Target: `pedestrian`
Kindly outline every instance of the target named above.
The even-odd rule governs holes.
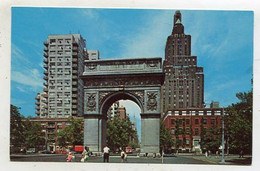
[[[207,159],[208,155],[208,151],[205,152],[205,156]]]
[[[217,149],[216,154],[216,158],[219,158],[219,151]]]
[[[104,162],[107,162],[105,161],[109,162],[109,154],[110,150],[106,145],[103,149],[104,154],[103,158],[104,156]]]
[[[126,153],[125,152],[121,147],[120,150],[121,162],[124,163],[125,161],[125,157]]]
[[[89,153],[89,148],[86,146],[85,146],[83,151],[82,154],[81,162],[85,162],[89,159],[90,151]]]
[[[72,152],[69,152],[67,158],[66,157],[67,161],[68,162],[72,162],[73,158]]]

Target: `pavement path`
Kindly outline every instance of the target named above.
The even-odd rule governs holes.
[[[128,156],[127,163],[156,163],[160,164],[163,162],[165,164],[207,164],[216,165],[220,164],[235,165],[250,165],[252,157],[250,156],[244,156],[244,158],[240,158],[236,155],[233,155],[225,156],[225,163],[221,163],[221,157],[219,156],[218,158],[215,156],[206,157],[202,155],[189,155],[185,154],[187,155],[183,155],[164,157],[162,162],[162,159],[163,158],[154,158],[150,157],[150,158],[146,157]],[[67,155],[61,154],[33,154],[31,155],[11,155],[10,159],[11,161],[26,162],[66,162],[66,159]],[[103,159],[100,155],[99,157],[90,157],[89,161],[87,162],[92,163],[103,163]],[[120,156],[110,156],[110,163],[121,163],[121,159]],[[74,162],[80,162],[81,154],[75,154],[76,158],[75,158]]]
[[[191,157],[194,158],[193,159],[201,161],[210,162],[208,163],[219,165],[219,164],[228,165],[251,165],[252,160],[252,156],[247,155],[242,158],[238,158],[240,157],[237,155],[233,155],[225,156],[224,158],[225,162],[223,163],[221,163],[221,156],[216,157],[215,155],[207,157],[206,157],[202,155],[196,156],[195,155]],[[189,156],[190,159],[191,156]]]
[[[11,155],[10,159],[11,161],[22,162],[66,162],[66,155],[45,154],[44,154],[39,154],[35,155]],[[181,156],[177,156],[179,157],[164,157],[163,159],[163,163],[166,164],[210,164],[209,162],[205,161],[198,160]],[[141,163],[147,163],[162,164],[162,159],[160,158],[136,157],[138,156],[128,156],[127,163],[136,163],[134,164]],[[103,158],[99,156],[100,157],[92,157],[87,161],[90,163],[103,163]],[[110,156],[110,158],[109,162],[112,163],[121,163],[121,159],[120,156]],[[76,157],[74,161],[80,163],[81,154],[76,154]]]

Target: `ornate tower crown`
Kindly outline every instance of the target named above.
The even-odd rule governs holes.
[[[182,16],[180,11],[178,10],[177,10],[174,15],[174,25],[173,29],[172,34],[183,34],[184,32],[184,26],[182,24]]]
[[[181,24],[182,20],[181,12],[178,10],[175,12],[174,19],[174,25],[179,24]]]

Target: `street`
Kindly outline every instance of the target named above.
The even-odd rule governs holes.
[[[163,164],[194,164],[215,165],[222,164],[224,163],[220,163],[220,158],[216,158],[215,156],[208,157],[206,158],[205,156],[201,155],[177,155],[179,156],[164,157],[163,160]],[[66,159],[67,155],[61,154],[34,154],[28,155],[20,154],[18,155],[11,155],[10,158],[11,161],[20,162],[66,162]],[[230,156],[225,156],[225,163],[223,164],[230,165],[250,165],[252,160],[252,156],[245,156],[244,158],[240,158],[236,155],[228,155]],[[162,164],[162,158],[142,157],[138,157],[134,155],[129,155],[127,158],[127,162],[125,163],[143,163]],[[103,158],[100,156],[96,157],[90,157],[90,159],[86,162],[91,163],[103,163]],[[109,163],[121,163],[121,159],[119,155],[115,156],[110,156],[109,159]],[[82,154],[75,154],[75,158],[73,162],[78,163],[80,163],[81,155]]]
[[[220,164],[218,160],[220,160],[221,159],[217,159],[213,156],[210,158],[206,158],[203,156],[184,155],[180,155],[178,156],[164,157],[163,159],[163,163],[166,164],[204,164],[208,165],[209,164],[213,165]],[[11,161],[26,162],[66,162],[66,157],[68,156],[63,154],[56,155],[58,154],[33,154],[31,155],[11,155],[10,159]],[[132,156],[128,156],[127,161],[127,163],[152,163],[157,164],[155,163],[161,164],[162,162],[162,158],[153,158]],[[251,161],[251,158],[249,157],[242,159],[238,160],[236,156],[228,156],[225,164],[250,165]],[[103,163],[103,159],[100,155],[99,157],[92,157],[91,156],[87,163]],[[110,156],[109,161],[109,163],[121,163],[121,159],[120,156]],[[81,158],[81,154],[76,154],[75,156],[74,163],[78,162],[79,163]]]
[[[11,161],[32,162],[66,162],[66,155],[45,154],[44,154],[37,154],[33,155],[13,155],[10,157]],[[208,162],[204,161],[196,160],[191,157],[185,157],[179,156],[177,157],[165,157],[163,158],[163,163],[166,164],[211,164]],[[127,163],[156,163],[160,164],[162,163],[162,159],[160,158],[152,158],[142,157],[132,156],[128,156],[127,161]],[[103,158],[101,157],[89,157],[91,158],[87,161],[90,163],[103,163]],[[121,159],[120,156],[110,156],[109,161],[111,163],[121,163]],[[81,154],[76,154],[75,161],[73,162],[80,162]]]

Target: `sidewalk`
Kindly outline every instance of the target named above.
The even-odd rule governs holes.
[[[196,160],[204,161],[208,162],[212,164],[219,164],[223,165],[221,164],[228,165],[251,165],[252,157],[253,156],[247,155],[246,154],[243,158],[239,158],[239,156],[237,155],[233,155],[225,156],[224,158],[225,162],[223,163],[221,163],[221,156],[218,157],[218,158],[214,155],[213,155],[206,157],[201,155],[197,156],[195,156],[195,155],[191,157]]]

